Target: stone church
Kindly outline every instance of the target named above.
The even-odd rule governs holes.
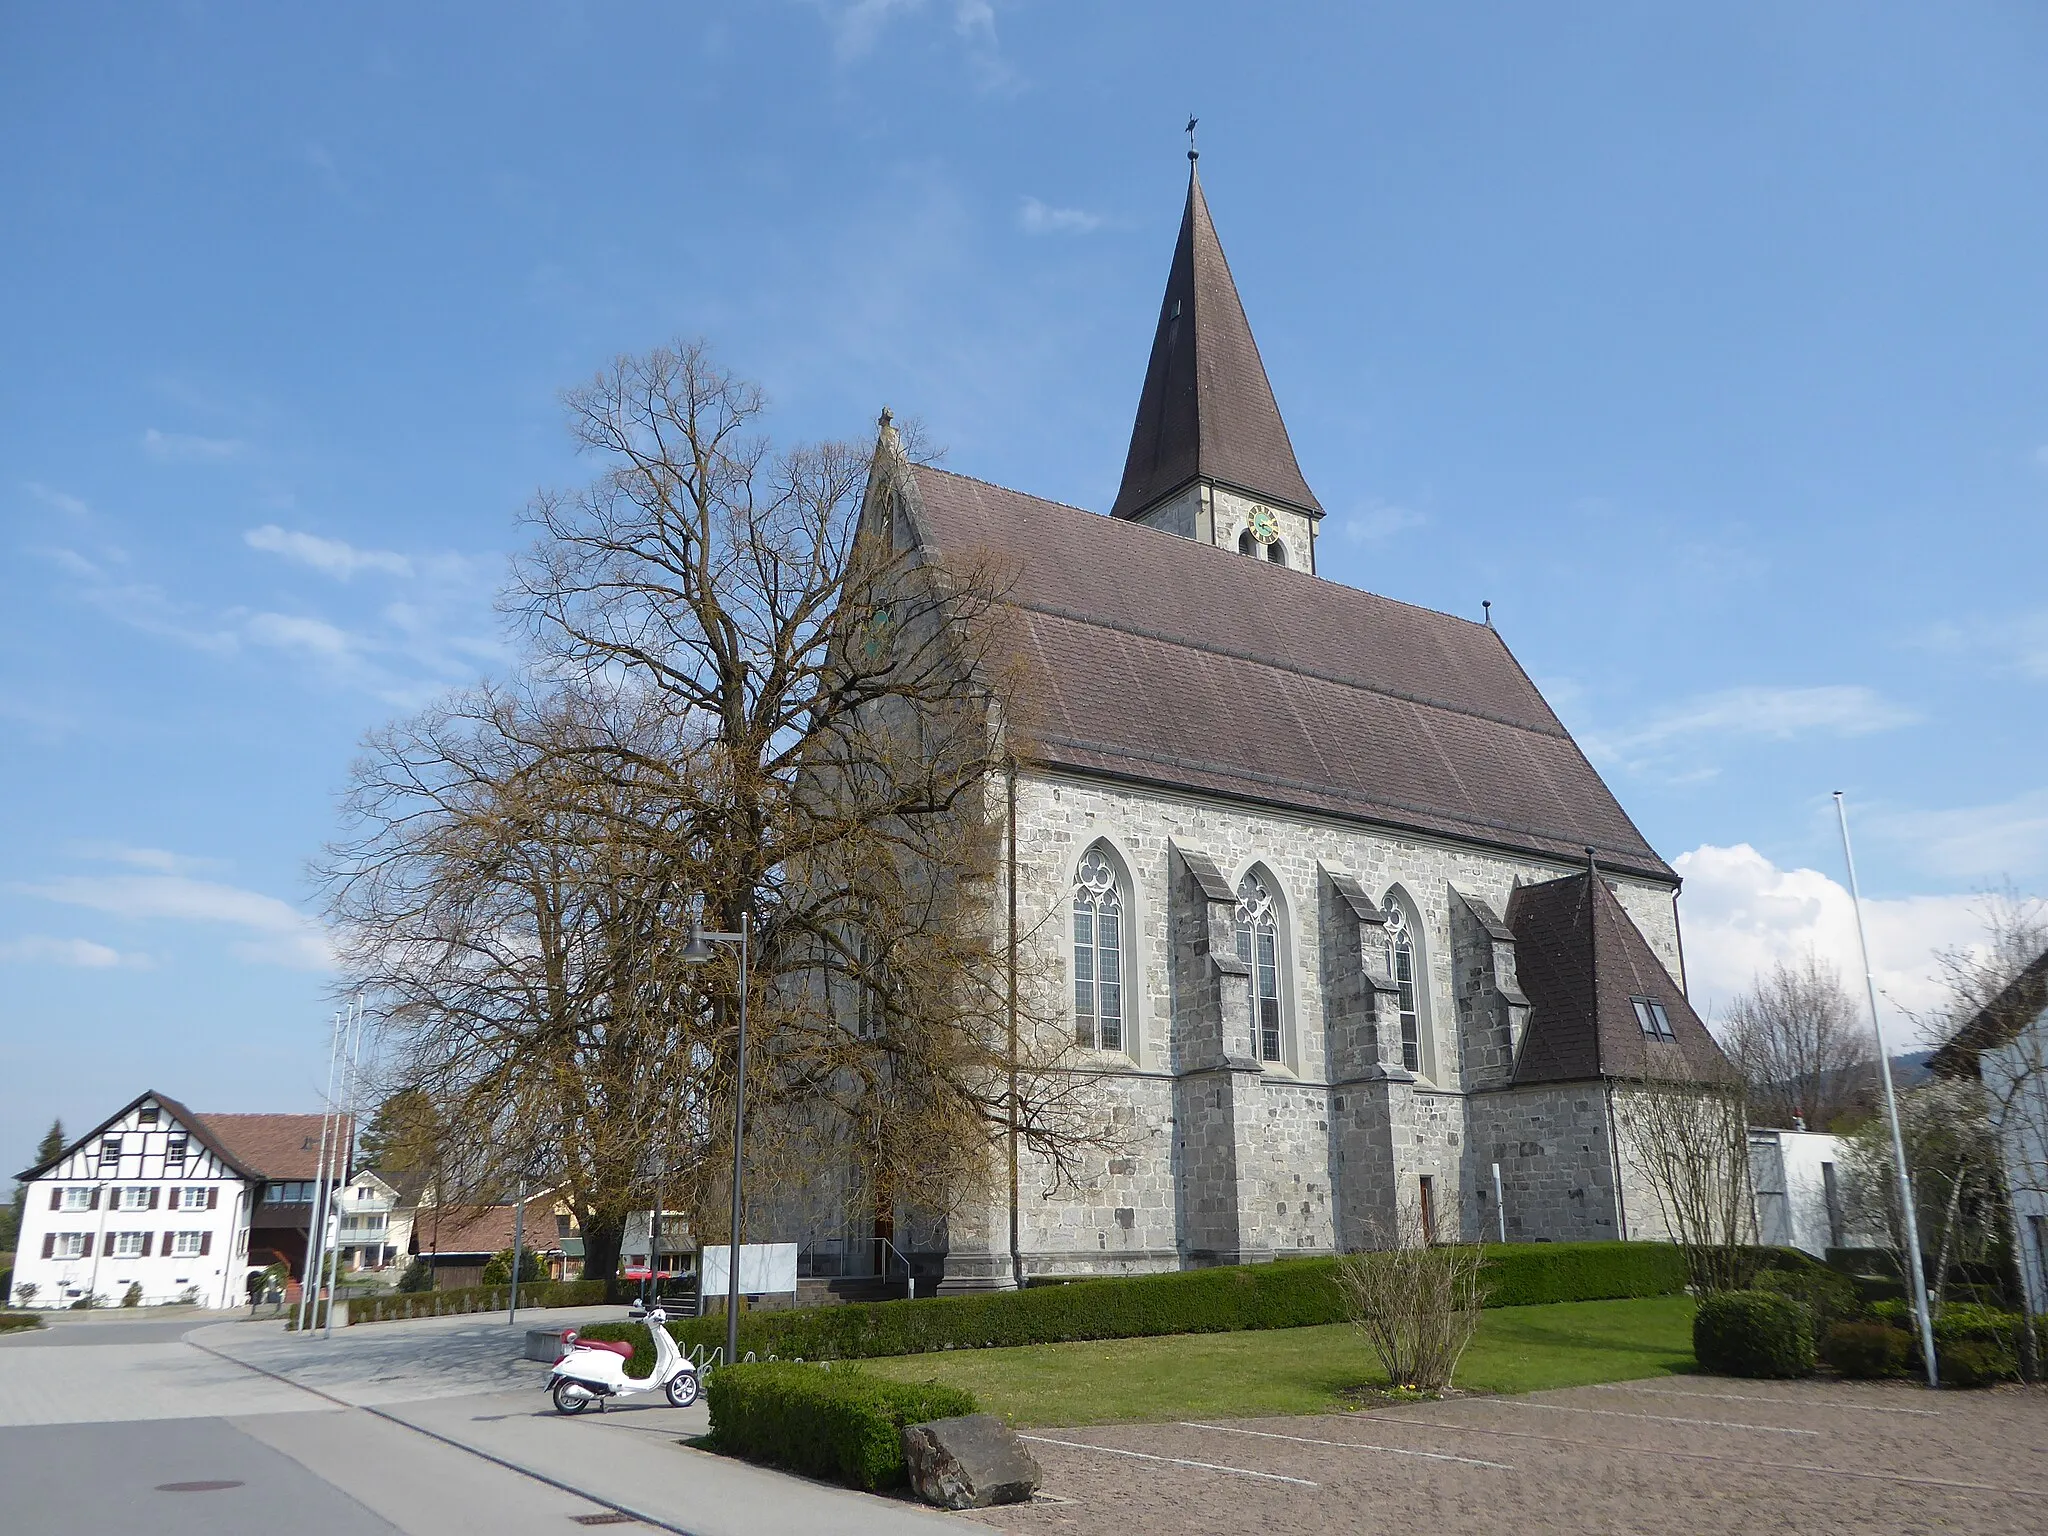
[[[1663,1236],[1655,1197],[1633,1178],[1614,1103],[1631,1079],[1713,1075],[1723,1058],[1686,998],[1674,872],[1644,839],[1493,628],[1322,579],[1316,550],[1324,509],[1302,473],[1193,167],[1120,488],[1108,517],[905,460],[885,417],[866,512],[929,554],[994,552],[1019,573],[1010,599],[1040,709],[1016,793],[1017,900],[1059,986],[1074,1041],[1069,1070],[1091,1075],[1122,1148],[1055,1193],[1026,1156],[1013,1221],[1009,1196],[904,1231],[914,1258],[954,1289],[1012,1285],[1031,1277],[1148,1271],[1337,1251],[1371,1244],[1401,1208],[1440,1239],[1560,1240]]]

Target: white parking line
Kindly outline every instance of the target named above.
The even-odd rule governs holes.
[[[1305,1479],[1183,1458],[1171,1457],[1025,1434],[1018,1437],[1022,1440],[1125,1457],[1194,1468],[1227,1474],[1280,1482],[1310,1488],[1319,1488],[1321,1484]]]
[[[1598,1384],[1595,1389],[1682,1398],[1691,1397],[1746,1402],[1759,1402],[1805,1407],[1813,1407],[1931,1417],[1939,1416],[1938,1411],[1912,1408],[1760,1396],[1745,1394],[1702,1392],[1674,1389]]]
[[[1517,1470],[1510,1465],[1452,1454],[1282,1434],[1230,1426],[1181,1421],[1182,1427],[1187,1427],[1312,1445],[1327,1446],[1452,1462],[1506,1470]]]
[[[1495,1400],[1502,1405],[1525,1408],[1621,1418],[1640,1421],[1660,1422],[1799,1436],[1816,1437],[1822,1432],[1812,1430],[1673,1416],[1598,1409],[1504,1398]]]

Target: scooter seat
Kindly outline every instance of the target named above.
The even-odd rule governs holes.
[[[578,1338],[574,1347],[580,1349],[601,1350],[615,1353],[623,1359],[631,1359],[635,1353],[633,1344],[625,1341],[591,1340]]]

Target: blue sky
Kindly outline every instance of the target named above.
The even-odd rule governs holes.
[[[2048,886],[2048,89],[2048,14],[2035,4],[1545,7],[1238,6],[818,0],[814,5],[9,6],[0,18],[0,655],[0,1157],[22,1162],[53,1112],[78,1128],[149,1085],[212,1109],[312,1107],[330,1002],[304,874],[363,730],[503,662],[491,597],[532,491],[576,479],[557,396],[614,353],[699,334],[768,387],[789,437],[865,433],[882,404],[924,420],[955,469],[1100,510],[1113,497],[1183,193],[1182,120],[1201,115],[1204,182],[1307,477],[1327,507],[1325,575],[1497,623],[1658,848],[1680,865],[1696,994],[1723,998],[1760,960],[1810,944],[1850,961],[1829,790],[1850,792],[1881,974],[1900,1003],[1925,1004],[1927,951],[1969,936],[1971,892],[1998,879]]]

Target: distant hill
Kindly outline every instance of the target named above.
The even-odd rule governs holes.
[[[1891,1057],[1891,1070],[1895,1088],[1902,1090],[1916,1087],[1931,1080],[1933,1075],[1929,1063],[1935,1051],[1930,1048],[1913,1052],[1896,1054]]]

